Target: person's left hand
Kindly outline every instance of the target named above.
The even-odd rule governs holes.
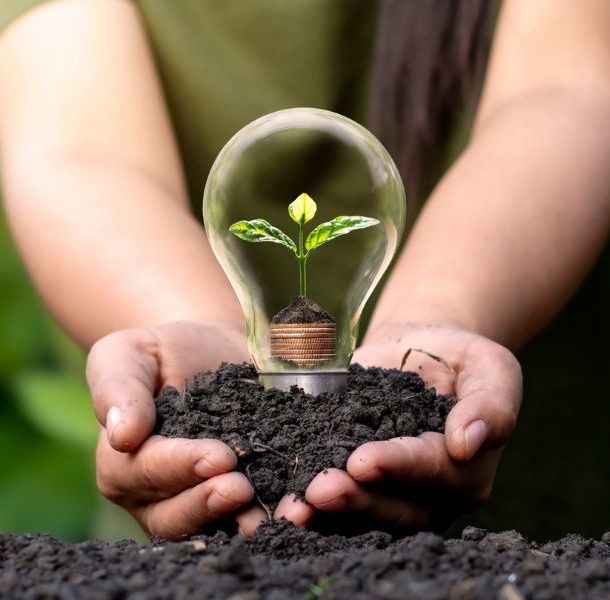
[[[306,503],[286,498],[279,504],[275,517],[283,516],[300,525],[307,525],[318,511],[331,514],[339,529],[344,518],[346,528],[352,529],[355,522],[362,528],[406,532],[424,529],[442,530],[457,516],[472,509],[490,496],[498,460],[514,428],[521,400],[522,386],[520,365],[509,351],[492,341],[449,324],[409,324],[400,329],[393,327],[370,336],[354,355],[354,361],[366,366],[400,367],[402,357],[409,348],[419,349],[442,358],[451,368],[421,352],[412,352],[404,368],[419,372],[428,386],[434,386],[438,392],[455,394],[458,401],[448,416],[444,434],[428,432],[416,437],[405,437],[364,444],[351,454],[345,470],[331,469],[317,475],[306,490]]]

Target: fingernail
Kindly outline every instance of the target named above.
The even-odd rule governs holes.
[[[464,431],[466,447],[466,455],[470,458],[478,451],[486,438],[487,428],[486,423],[481,419],[473,421]]]
[[[227,512],[228,508],[230,508],[230,501],[226,498],[214,491],[212,491],[208,497],[206,504],[207,507],[210,512],[216,514]]]
[[[202,458],[197,461],[193,467],[195,474],[203,480],[210,478],[210,465],[206,458]]]
[[[230,469],[223,469],[211,463],[206,457],[200,459],[196,462],[194,466],[194,470],[195,474],[203,480],[208,479],[225,471]]]
[[[121,412],[119,408],[115,406],[110,408],[107,414],[106,419],[106,428],[109,442],[111,442],[113,436],[116,429],[122,422],[122,417]]]

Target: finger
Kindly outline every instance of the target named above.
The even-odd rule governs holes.
[[[314,508],[294,495],[290,494],[282,498],[278,504],[275,511],[274,516],[275,519],[285,518],[298,526],[307,526],[315,514]]]
[[[187,536],[199,533],[215,522],[226,518],[243,506],[247,505],[253,498],[253,490],[246,477],[240,473],[232,472],[215,477],[168,499],[133,509],[133,513],[145,530],[151,535],[169,539],[182,539]]]
[[[234,469],[237,463],[236,455],[225,444],[218,440],[208,439],[193,440],[152,436],[134,453],[119,453],[110,446],[106,436],[100,436],[97,452],[97,474],[98,486],[103,495],[118,503],[157,501],[174,495],[205,480]]]
[[[159,344],[157,338],[151,331],[143,329],[134,329],[113,333],[103,338],[94,345],[88,356],[86,373],[96,415],[99,421],[105,428],[110,443],[114,449],[123,452],[131,452],[141,444],[151,432],[155,424],[156,414],[153,398],[158,376],[158,360]]]
[[[417,437],[401,437],[385,441],[371,442],[364,444],[355,450],[350,456],[347,463],[346,470],[353,479],[360,482],[373,482],[386,479],[403,482],[407,485],[416,486],[435,480],[442,480],[446,483],[453,478],[456,470],[451,461],[447,452],[442,434],[429,432]]]
[[[522,389],[522,378],[519,364],[513,355],[503,347],[485,340],[485,348],[479,350],[475,347],[470,351],[456,383],[456,391],[459,400],[448,416],[445,427],[447,449],[454,460],[463,461],[471,459],[481,448],[488,449],[500,447],[506,443],[514,429],[521,401]]]
[[[453,509],[467,509],[486,501],[491,494],[493,478],[499,457],[500,450],[483,452],[467,463],[455,462],[448,453],[444,435],[433,432],[427,432],[417,437],[404,437],[381,442],[372,442],[361,446],[348,458],[347,471],[356,481],[366,484],[379,483],[394,483],[399,484],[404,493],[408,493],[412,499],[427,498],[428,505],[434,498],[442,505],[446,500],[447,493],[453,493]]]
[[[260,506],[254,505],[248,507],[237,514],[236,519],[238,526],[238,533],[247,537],[252,537],[254,534],[258,526],[262,523],[268,521],[268,517],[265,511]]]
[[[365,488],[343,471],[336,469],[329,469],[328,471],[318,474],[308,487],[306,494],[307,501],[317,509],[326,512],[346,513],[356,515],[360,518],[373,522],[377,526],[385,528],[403,530],[420,530],[433,524],[434,516],[431,510],[408,501]]]

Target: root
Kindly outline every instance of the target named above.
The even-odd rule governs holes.
[[[257,493],[253,480],[250,473],[250,465],[246,465],[246,475],[254,491],[254,495],[257,501],[264,510],[269,521],[273,520],[272,519],[272,514],[270,508],[262,501],[260,497]]]
[[[252,439],[250,441],[252,448],[253,452],[270,452],[287,460],[293,460],[287,455],[282,453],[267,445]]]
[[[267,445],[257,441],[253,439],[255,436],[251,436],[250,442],[253,451],[262,453],[266,452],[270,452],[288,461],[294,465],[293,470],[293,475],[295,474],[299,464],[299,460],[297,455],[294,459],[287,455]]]
[[[253,452],[262,453],[270,452],[290,462],[293,466],[292,474],[294,475],[299,465],[299,460],[298,455],[293,459],[289,456],[265,444],[254,439],[255,434],[250,435],[250,442]],[[250,463],[245,466],[246,475],[254,491],[254,495],[257,501],[265,512],[269,521],[272,521],[272,514],[270,509],[261,499],[256,490],[250,471]]]

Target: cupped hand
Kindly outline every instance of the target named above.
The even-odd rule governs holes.
[[[364,444],[351,454],[345,471],[332,469],[317,475],[306,490],[307,503],[283,501],[276,514],[305,525],[314,517],[317,511],[330,515],[336,524],[352,529],[355,522],[362,528],[384,529],[397,532],[445,528],[456,516],[473,508],[488,498],[491,493],[497,464],[515,425],[521,401],[522,383],[520,366],[514,356],[505,348],[488,339],[448,324],[410,324],[402,327],[389,327],[370,335],[354,356],[354,361],[366,366],[399,368],[406,351],[411,347],[404,369],[418,372],[428,386],[433,386],[441,393],[452,393],[458,401],[447,418],[444,434],[428,432],[416,437],[404,437]]]
[[[187,322],[180,322],[155,327],[125,330],[110,334],[96,343],[89,354],[87,366],[87,379],[92,395],[95,412],[100,423],[100,434],[96,451],[97,483],[102,494],[127,509],[150,535],[174,539],[198,533],[213,523],[235,516],[243,533],[251,533],[264,517],[263,509],[248,507],[254,495],[252,488],[245,476],[234,471],[237,460],[232,450],[220,441],[209,439],[170,439],[159,436],[150,436],[155,424],[156,412],[153,398],[156,392],[166,386],[183,387],[186,380],[200,370],[217,368],[222,361],[241,362],[248,359],[243,334],[230,328]]]

